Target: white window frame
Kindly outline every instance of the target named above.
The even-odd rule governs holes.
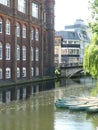
[[[20,60],[20,47],[21,46],[17,45],[17,60]]]
[[[36,67],[36,76],[39,76],[39,67]]]
[[[23,38],[26,38],[26,27],[23,23],[22,34]]]
[[[10,60],[11,58],[11,47],[9,43],[7,43],[6,46],[6,60]]]
[[[11,77],[11,70],[8,66],[6,69],[6,79],[10,79]]]
[[[10,0],[0,0],[0,3],[9,7],[10,7]]]
[[[34,3],[32,3],[32,17],[37,18],[38,20],[39,14],[39,8],[38,4]]]
[[[0,78],[1,80],[3,75],[2,74],[2,68],[0,68]]]
[[[34,40],[34,29],[32,27],[31,32],[31,40]]]
[[[20,24],[18,23],[16,23],[16,33],[17,37],[20,37]]]
[[[34,74],[34,69],[35,68],[31,67],[31,75],[33,78]]]
[[[39,31],[36,27],[35,32],[35,40],[38,41],[39,41]]]
[[[17,78],[21,77],[20,76],[20,69],[21,68],[17,67]]]
[[[31,61],[35,60],[34,59],[34,50],[32,46],[31,48]]]
[[[26,0],[18,0],[18,11],[23,12],[21,13],[26,13]]]
[[[26,61],[26,46],[22,46],[22,51],[23,61]]]
[[[3,52],[2,47],[2,43],[0,41],[0,60],[2,60],[2,50]]]
[[[35,53],[35,57],[36,61],[39,61],[39,50],[40,49],[36,48]]]
[[[9,20],[7,18],[6,23],[6,34],[9,35],[10,35],[11,31],[10,33],[11,28],[11,25]]]
[[[2,23],[2,19],[0,17],[0,33],[2,33],[2,25],[3,27]]]
[[[24,66],[22,69],[22,77],[26,77],[26,68]]]

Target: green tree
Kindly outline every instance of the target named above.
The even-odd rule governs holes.
[[[91,22],[89,22],[89,26],[91,30],[92,34],[92,37],[91,44],[87,45],[84,52],[84,57],[83,68],[85,73],[88,72],[90,73],[92,77],[97,77],[98,79],[98,0],[91,0],[93,1],[88,3],[90,3],[91,15]]]

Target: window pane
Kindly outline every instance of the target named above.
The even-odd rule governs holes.
[[[10,21],[8,19],[6,22],[6,34],[10,35]]]
[[[22,49],[23,53],[23,60],[26,60],[26,47],[24,45]]]
[[[10,50],[11,52],[10,48],[10,44],[6,44],[6,60],[10,60],[10,55],[11,53]]]
[[[24,24],[23,27],[22,34],[23,32],[23,38],[26,38],[26,26]]]
[[[2,19],[0,17],[0,33],[2,33]]]
[[[25,13],[26,11],[26,1],[24,0],[18,0],[18,11]]]
[[[33,17],[38,18],[38,5],[34,3],[32,3],[32,15]]]
[[[2,44],[0,42],[0,60],[2,60]]]
[[[26,77],[26,68],[24,67],[23,66],[22,77]]]
[[[0,67],[0,79],[2,79],[2,69]]]
[[[16,24],[16,33],[17,37],[20,37],[20,26],[17,22]]]
[[[0,0],[0,3],[6,5],[6,6],[10,7],[10,0]]]
[[[17,47],[17,60],[20,60],[20,48],[18,44]]]
[[[12,78],[11,77],[11,75],[10,68],[6,68],[6,79]]]

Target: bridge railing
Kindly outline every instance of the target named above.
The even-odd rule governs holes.
[[[58,63],[60,64],[56,63],[55,62],[55,67],[70,67],[79,66],[83,66],[83,63],[79,63],[81,62],[77,63]]]

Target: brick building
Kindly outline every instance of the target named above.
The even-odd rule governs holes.
[[[16,81],[22,79],[32,79],[38,77],[48,76],[52,76],[53,74],[53,65],[54,61],[53,57],[54,51],[54,0],[0,0],[0,80],[5,81],[5,80],[9,80]]]

